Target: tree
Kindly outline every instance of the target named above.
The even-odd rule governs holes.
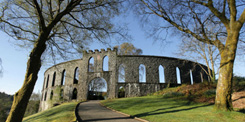
[[[10,36],[17,40],[22,40],[20,41],[15,41],[26,47],[32,47],[29,56],[24,82],[20,90],[15,93],[11,110],[8,117],[7,122],[20,122],[24,115],[28,101],[31,95],[37,79],[37,75],[39,71],[45,54],[52,56],[57,56],[58,54],[62,57],[67,56],[64,54],[80,51],[85,46],[87,46],[88,42],[96,40],[102,42],[106,42],[103,40],[114,35],[125,35],[122,28],[115,26],[110,20],[121,12],[118,8],[120,7],[121,0],[94,0],[89,1],[85,0],[30,0],[32,1],[24,0],[4,0],[0,2],[0,28]]]
[[[180,46],[179,51],[177,54],[181,55],[181,56],[190,58],[195,60],[196,62],[201,61],[205,62],[207,69],[205,68],[201,65],[199,65],[208,76],[211,81],[211,82],[215,82],[216,78],[216,74],[219,72],[215,70],[219,62],[220,58],[220,56],[216,47],[212,45],[204,43],[192,38],[193,39],[188,38],[184,38],[182,43]]]
[[[106,96],[106,91],[103,90],[107,90],[107,85],[105,80],[101,78],[97,78],[93,80],[89,83],[88,89],[89,87],[88,91],[89,89],[88,94],[88,99],[93,100],[105,99],[104,96]],[[102,94],[105,93],[104,95]]]
[[[31,97],[30,98],[25,112],[24,116],[27,116],[37,113],[39,109],[39,106],[41,98],[41,93],[39,92],[37,93],[32,93]]]
[[[244,1],[238,0],[225,0],[221,1],[205,0],[175,0],[171,1],[167,0],[141,0],[139,1],[135,1],[135,5],[140,17],[145,20],[152,21],[149,18],[152,16],[160,19],[162,23],[156,26],[155,27],[153,33],[157,34],[164,29],[166,30],[171,29],[178,30],[180,33],[185,34],[190,37],[196,38],[199,41],[209,44],[213,45],[218,48],[221,57],[219,75],[216,92],[215,105],[215,110],[222,110],[229,111],[233,110],[231,97],[232,87],[233,67],[236,54],[239,37],[242,31],[245,19]],[[211,30],[209,26],[216,26],[215,30]],[[226,38],[224,42],[221,41],[222,38]]]
[[[118,55],[141,55],[143,53],[142,49],[138,48],[136,48],[133,44],[125,42],[126,43],[122,43],[119,47],[118,45],[114,47],[118,48]],[[121,66],[123,67],[119,67],[119,73],[118,71],[119,75],[119,80],[125,81],[125,73],[123,65]],[[141,66],[140,69],[143,73],[143,74],[145,73],[143,68]]]
[[[142,49],[136,48],[133,44],[125,42],[126,43],[123,43],[119,46],[114,46],[118,48],[118,55],[141,55],[143,53]]]
[[[90,84],[89,85],[89,91],[97,92],[101,92],[105,87],[106,89],[106,81],[104,81],[104,80],[100,78],[95,78],[97,79],[92,80]]]

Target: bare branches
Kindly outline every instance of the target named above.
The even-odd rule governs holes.
[[[39,23],[40,32],[42,29],[42,31],[46,29],[46,26],[42,12],[42,10],[41,10],[39,5],[37,1],[35,0],[33,0],[33,2],[35,6],[35,8],[37,12]]]
[[[192,0],[192,2],[197,3],[204,6],[209,8],[209,9],[215,16],[219,18],[226,27],[227,28],[229,28],[229,20],[225,15],[224,13],[220,13],[213,5],[213,1],[212,0],[208,0],[208,3],[201,2],[194,0]],[[224,7],[223,10],[225,9]]]
[[[10,4],[6,5],[6,9],[1,9],[2,14],[0,27],[9,35],[13,37],[18,40],[26,40],[32,44],[37,41],[40,37],[41,31],[46,36],[44,40],[48,41],[47,44],[50,44],[55,47],[59,50],[64,53],[69,53],[72,51],[66,51],[63,49],[61,49],[62,45],[69,45],[76,48],[74,49],[88,45],[90,41],[98,41],[102,43],[107,43],[104,38],[109,38],[115,35],[123,38],[127,38],[127,33],[125,33],[126,29],[121,27],[116,27],[111,21],[112,18],[120,13],[119,7],[122,1],[123,0],[119,0],[95,1],[88,1],[76,0],[64,1],[56,0],[58,1],[48,0],[34,0],[30,1],[26,0],[18,0],[14,1],[10,1]],[[23,46],[27,43],[23,41]]]
[[[243,28],[242,27],[245,21],[245,9],[244,9],[239,19],[238,20],[239,28]]]

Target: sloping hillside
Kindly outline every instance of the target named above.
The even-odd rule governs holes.
[[[9,95],[3,92],[0,92],[0,122],[4,122],[6,119],[9,112],[10,111],[13,99],[13,96],[11,95]]]

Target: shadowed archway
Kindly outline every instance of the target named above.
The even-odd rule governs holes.
[[[96,78],[90,81],[88,87],[88,93],[87,100],[103,100],[107,98],[107,83],[105,79],[103,78],[99,78],[101,77],[97,78]]]

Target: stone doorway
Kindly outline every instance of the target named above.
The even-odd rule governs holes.
[[[90,81],[88,87],[88,93],[87,100],[103,100],[107,98],[108,92],[108,86],[106,80],[103,78],[99,78],[101,77],[97,78],[96,78]]]

